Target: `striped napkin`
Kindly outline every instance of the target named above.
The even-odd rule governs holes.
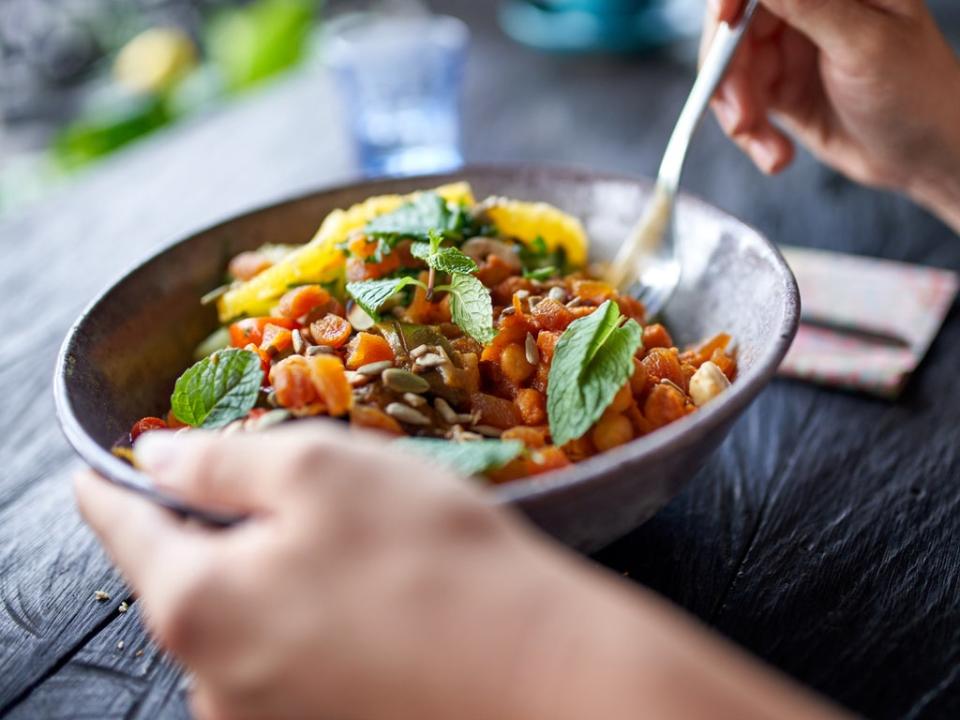
[[[795,340],[780,369],[780,374],[826,385],[865,392],[889,398],[897,398],[911,374],[922,361],[953,303],[960,285],[957,273],[896,262],[795,247],[780,247],[798,282],[802,303],[801,324]]]

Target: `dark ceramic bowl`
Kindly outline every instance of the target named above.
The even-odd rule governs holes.
[[[108,478],[154,496],[148,479],[110,453],[110,447],[141,416],[164,412],[176,377],[192,362],[192,349],[216,327],[215,310],[200,306],[200,296],[219,284],[227,261],[235,254],[268,242],[296,243],[308,240],[323,217],[334,208],[346,207],[372,195],[402,193],[463,179],[470,181],[478,199],[493,194],[549,202],[581,218],[591,236],[593,257],[609,258],[647,201],[652,186],[641,180],[571,170],[521,167],[513,168],[474,168],[450,175],[373,181],[320,192],[247,214],[177,242],[134,269],[93,302],[70,331],[60,354],[55,381],[58,414],[67,438],[84,460]],[[778,251],[755,230],[701,201],[682,196],[677,209],[683,272],[682,282],[663,314],[677,344],[692,343],[721,331],[732,333],[738,344],[740,375],[729,391],[702,410],[648,436],[565,470],[495,488],[497,499],[516,505],[541,527],[565,542],[585,550],[599,547],[641,524],[673,497],[722,440],[738,416],[770,380],[795,334],[800,303],[794,278]],[[170,498],[159,498],[164,504],[176,506]]]

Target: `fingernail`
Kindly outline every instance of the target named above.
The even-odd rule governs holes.
[[[159,472],[172,463],[178,448],[178,444],[175,431],[155,430],[143,434],[134,444],[134,455],[139,467],[150,472]]]
[[[769,173],[771,172],[776,162],[775,154],[767,144],[760,141],[752,141],[749,145],[750,154],[754,160],[764,172]]]

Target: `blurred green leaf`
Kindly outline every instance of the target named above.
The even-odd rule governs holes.
[[[52,143],[52,153],[58,164],[65,169],[77,168],[106,155],[123,146],[167,124],[172,118],[161,98],[154,96],[127,96],[93,108],[61,130]]]
[[[228,88],[233,91],[242,90],[297,64],[304,54],[311,26],[321,0],[258,0],[249,6],[223,12],[213,18],[206,33],[206,47],[210,58],[222,75]]]

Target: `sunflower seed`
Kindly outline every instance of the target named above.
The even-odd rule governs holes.
[[[468,425],[474,425],[478,423],[480,419],[480,414],[478,410],[477,412],[471,413],[459,414],[458,417],[459,422],[464,423]]]
[[[445,422],[451,425],[455,425],[459,421],[459,417],[446,400],[438,397],[434,401],[434,406],[437,411]]]
[[[502,430],[488,425],[473,425],[471,430],[484,436],[494,438],[499,438],[502,434]]]
[[[357,368],[356,372],[361,373],[359,374],[373,377],[379,375],[384,371],[393,367],[393,362],[386,359],[385,361],[373,362],[365,364]]]
[[[422,426],[430,425],[431,421],[427,416],[415,409],[402,403],[396,402],[386,405],[385,412],[392,417],[408,424]]]
[[[519,300],[523,300],[530,297],[530,291],[523,289],[516,291],[515,295]]]
[[[427,403],[427,399],[419,395],[411,392],[403,393],[403,400],[409,405],[413,407],[424,407]]]
[[[101,590],[96,590],[94,593],[94,599],[98,602],[103,602],[108,600],[111,598],[110,594],[105,591]]]
[[[279,402],[277,396],[276,391],[272,390],[267,394],[267,402],[270,406],[275,408],[279,407]]]
[[[299,329],[294,329],[292,332],[292,346],[294,354],[302,354],[304,347],[304,341],[301,333]]]
[[[548,297],[558,302],[562,303],[566,301],[567,295],[566,291],[561,287],[552,287],[548,293]]]
[[[566,305],[567,308],[574,308],[579,307],[583,305],[583,301],[581,297],[576,297],[569,301]]]
[[[404,393],[422,393],[427,391],[430,387],[429,383],[421,377],[409,371],[402,369],[390,367],[382,372],[381,378],[384,384],[389,388],[397,392]]]
[[[433,353],[428,353],[416,359],[416,366],[419,368],[436,368],[448,362],[448,360],[439,354]]]
[[[433,346],[422,344],[412,349],[409,353],[409,357],[414,360],[435,349]]]
[[[328,355],[334,353],[334,349],[328,346],[322,345],[312,345],[307,348],[306,353],[307,357],[312,357],[320,355]]]
[[[500,316],[503,317],[507,316],[514,315],[516,311],[513,306],[507,306],[501,311]]]
[[[351,371],[344,371],[349,384],[353,387],[357,387],[365,385],[373,380],[373,377],[368,375],[363,375],[357,372]]]
[[[527,333],[524,346],[526,359],[530,365],[537,366],[540,360],[540,355],[536,340],[531,333]]]

